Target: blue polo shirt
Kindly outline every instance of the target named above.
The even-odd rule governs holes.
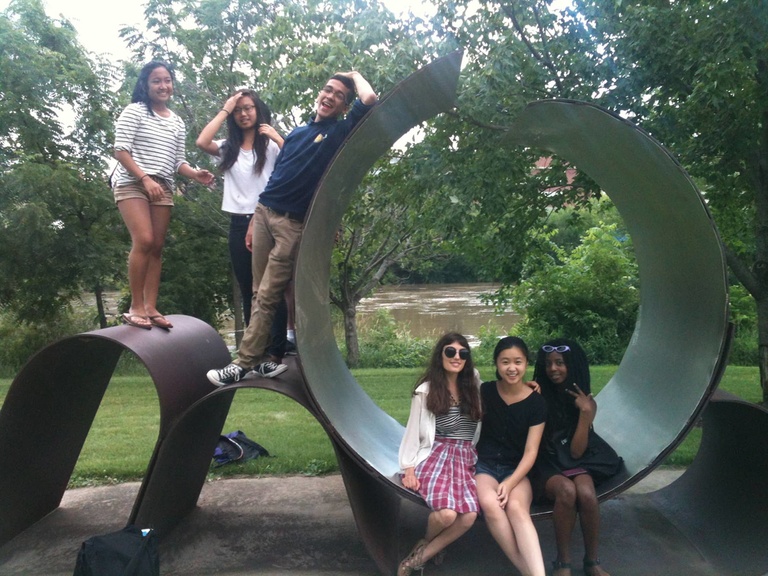
[[[260,203],[276,211],[290,213],[298,219],[303,219],[316,188],[327,167],[346,137],[372,106],[365,105],[357,99],[344,119],[328,119],[317,122],[313,120],[307,124],[295,129],[286,137],[283,145],[268,183],[258,199]]]

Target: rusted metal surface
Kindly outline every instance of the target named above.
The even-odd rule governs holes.
[[[270,379],[252,376],[237,383],[218,388],[208,385],[209,393],[190,406],[171,428],[158,447],[151,469],[145,478],[131,514],[130,521],[141,526],[151,526],[156,530],[160,538],[164,537],[195,507],[210,467],[212,455],[226,420],[231,403],[239,390],[264,389],[280,393],[292,399],[313,413],[314,409],[306,393],[306,386],[292,356],[284,360],[290,369],[276,378]]]
[[[214,329],[197,319],[185,316],[169,316],[175,327],[169,332],[157,329],[148,331],[126,326],[118,326],[66,338],[47,347],[31,358],[12,383],[0,413],[0,544],[7,541],[58,506],[120,355],[124,350],[133,353],[145,366],[154,383],[159,398],[160,422],[155,450],[148,467],[147,478],[151,475],[162,440],[178,417],[196,401],[211,392],[212,387],[205,377],[205,369],[230,361],[225,343]]]

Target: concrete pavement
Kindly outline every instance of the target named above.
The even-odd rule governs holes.
[[[332,574],[379,575],[358,534],[340,475],[321,477],[273,477],[218,480],[205,484],[197,507],[160,546],[161,572],[164,576],[217,574],[227,576],[272,575],[315,576]],[[0,549],[0,576],[71,576],[80,542],[91,536],[120,529],[124,524],[140,486],[137,482],[111,486],[68,490],[59,508]],[[680,576],[681,561],[691,568],[685,574],[708,576],[717,574],[698,555],[694,544],[684,540],[669,521],[648,505],[645,493],[659,489],[678,477],[680,470],[656,470],[635,487],[602,505],[602,564],[615,576],[652,575]],[[512,575],[516,573],[495,545],[483,522],[477,522],[470,532],[450,547],[443,566],[428,565],[424,573],[446,575]],[[423,532],[426,510],[412,503],[403,502],[400,544],[404,555]],[[554,539],[550,520],[542,519],[537,525],[547,565],[554,556]],[[574,541],[574,558],[581,558],[583,552],[579,534]]]

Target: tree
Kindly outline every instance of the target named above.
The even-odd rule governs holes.
[[[156,0],[147,4],[148,32],[127,29],[122,32],[139,60],[159,56],[176,66],[182,111],[192,139],[229,94],[242,85],[256,89],[276,114],[279,129],[286,133],[309,119],[318,88],[335,72],[359,68],[381,94],[436,55],[429,29],[418,19],[399,21],[378,2],[368,0],[357,2],[300,0],[278,3],[219,1]],[[332,301],[343,311],[349,363],[357,364],[356,305],[375,288],[394,265],[409,266],[416,260],[422,265],[432,257],[440,235],[429,226],[430,210],[443,210],[430,199],[431,187],[404,186],[411,175],[406,171],[408,151],[399,150],[377,164],[345,216],[344,229],[335,256]],[[196,194],[201,200],[206,192],[200,191]]]
[[[467,51],[464,88],[458,112],[464,126],[479,126],[487,141],[493,142],[492,130],[502,130],[526,101],[547,98],[570,98],[595,102],[638,123],[675,153],[703,191],[725,241],[726,258],[732,272],[756,300],[758,320],[760,366],[764,403],[768,403],[768,180],[768,44],[768,4],[763,0],[732,1],[722,0],[623,2],[619,0],[578,0],[560,12],[551,11],[549,2],[538,0],[474,3],[465,0],[441,3],[435,26]],[[579,206],[596,189],[587,183],[580,197],[578,184],[560,198],[547,198],[555,209],[573,201]],[[473,139],[456,126],[457,150],[484,150],[483,143],[468,147],[461,141]],[[534,190],[518,189],[538,206]],[[505,281],[513,280],[515,269],[501,270]],[[516,161],[506,169],[517,169],[522,183],[524,170]],[[537,219],[533,205],[529,208],[530,223]]]
[[[611,0],[582,0],[575,5],[603,43],[611,46],[611,60],[621,73],[616,82],[614,97],[618,108],[630,111],[632,118],[678,155],[686,168],[699,183],[724,240],[727,262],[734,275],[754,298],[757,310],[758,348],[763,404],[768,405],[768,42],[768,4],[764,0],[667,2],[624,3]]]
[[[455,233],[450,236],[457,239],[454,249],[462,252],[475,266],[480,276],[505,283],[496,296],[497,305],[505,306],[509,286],[519,279],[528,253],[539,249],[540,239],[529,231],[540,228],[553,208],[589,206],[592,199],[599,198],[599,189],[584,173],[577,173],[575,181],[568,182],[568,170],[574,168],[554,156],[548,170],[533,170],[544,152],[531,148],[513,150],[504,142],[511,123],[529,101],[547,98],[591,99],[598,92],[603,76],[611,70],[594,56],[593,41],[574,21],[551,11],[547,2],[532,0],[521,2],[475,2],[461,0],[440,3],[432,25],[445,42],[463,48],[465,55],[458,103],[455,113],[436,122],[435,134],[425,143],[429,150],[433,180],[441,183],[448,209],[444,215]]]
[[[0,35],[3,39],[0,57],[0,168],[0,305],[24,322],[48,322],[56,318],[72,299],[85,291],[93,291],[100,302],[103,288],[113,283],[119,277],[114,264],[120,249],[119,217],[114,209],[106,182],[102,152],[111,135],[110,111],[113,103],[112,95],[102,87],[113,77],[114,69],[104,62],[91,59],[77,42],[73,28],[67,21],[47,18],[39,0],[15,0],[0,17]],[[63,112],[69,112],[73,120],[70,126],[61,120]],[[105,326],[103,310],[99,321]]]
[[[428,182],[418,176],[418,166],[412,166],[412,159],[394,152],[395,158],[389,162],[382,163],[376,172],[368,175],[351,202],[351,209],[346,212],[333,254],[330,297],[332,303],[343,313],[347,365],[354,367],[358,365],[360,357],[356,318],[356,312],[359,302],[387,279],[394,267],[427,269],[430,261],[441,257],[445,252],[442,230],[435,215],[442,209]],[[405,174],[411,175],[406,187]]]

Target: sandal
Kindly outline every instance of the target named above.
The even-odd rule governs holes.
[[[414,570],[419,570],[423,576],[424,564],[422,560],[423,551],[427,543],[428,542],[424,539],[419,540],[406,558],[402,560],[398,568],[397,576],[410,576]]]
[[[149,316],[149,320],[153,326],[163,329],[168,330],[173,327],[172,323],[167,320],[163,315],[157,314],[159,315]]]
[[[593,560],[589,560],[586,558],[584,558],[583,565],[584,572],[586,576],[593,576],[592,568],[598,568],[598,574],[602,576],[609,576],[600,566],[601,563],[599,558]]]
[[[558,560],[552,561],[553,569],[553,576],[571,576],[571,564],[568,562],[564,562]]]
[[[127,325],[148,330],[152,329],[152,322],[145,317],[137,314],[129,313],[122,313],[121,318],[122,322]]]
[[[435,566],[439,566],[443,564],[445,560],[446,554],[446,550],[442,548],[431,560]]]

